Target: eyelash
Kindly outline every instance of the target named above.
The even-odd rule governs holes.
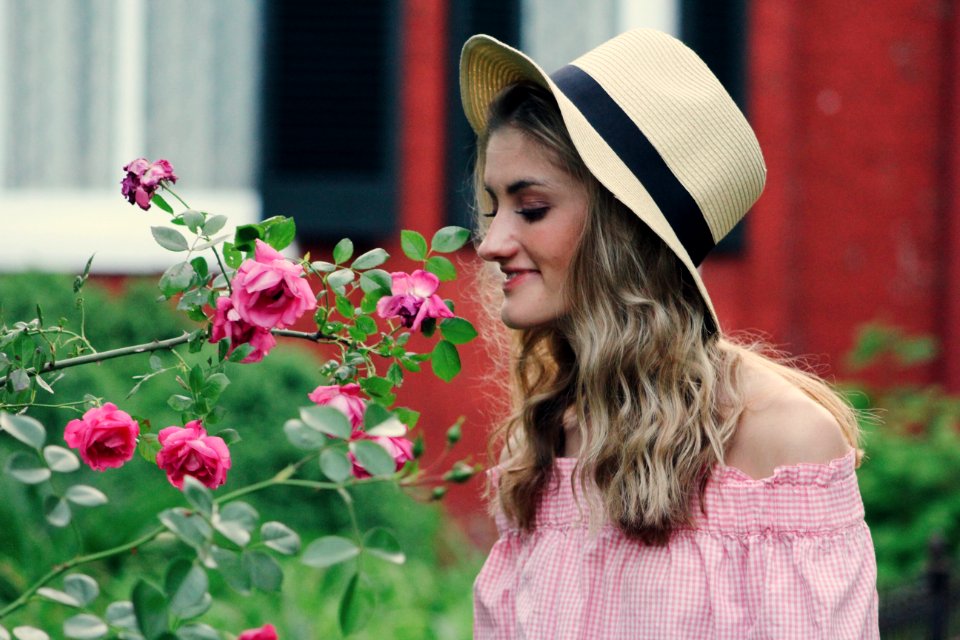
[[[526,222],[530,223],[538,221],[544,217],[549,210],[549,207],[537,207],[535,208],[515,210],[515,213],[522,216]],[[493,211],[493,212],[482,214],[483,217],[492,218],[496,215],[497,211]]]

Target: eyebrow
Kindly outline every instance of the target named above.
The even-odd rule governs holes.
[[[505,190],[507,195],[513,195],[522,190],[532,186],[547,186],[546,183],[532,179],[520,179],[508,185]],[[495,195],[492,189],[489,185],[484,185],[484,189],[492,196]]]

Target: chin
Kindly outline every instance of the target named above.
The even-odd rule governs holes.
[[[556,316],[552,315],[545,315],[541,313],[525,313],[520,311],[503,308],[501,311],[501,320],[508,328],[516,330],[527,330],[552,325],[556,320]]]

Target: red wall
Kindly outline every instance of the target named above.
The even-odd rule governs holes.
[[[837,371],[857,326],[876,319],[941,338],[945,355],[918,377],[960,389],[958,289],[960,282],[960,237],[956,194],[957,162],[957,15],[947,10],[952,3],[917,0],[854,1],[850,2],[766,0],[753,3],[749,33],[750,69],[750,117],[765,152],[769,171],[766,191],[750,216],[746,253],[740,257],[708,260],[703,271],[726,329],[760,328],[791,352],[819,355]]]

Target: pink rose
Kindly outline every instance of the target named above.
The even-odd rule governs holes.
[[[278,637],[275,628],[272,624],[266,624],[261,627],[256,629],[251,629],[243,631],[237,638],[237,640],[278,640]]]
[[[113,403],[107,403],[100,407],[90,408],[81,418],[72,420],[66,425],[64,437],[68,446],[78,449],[81,459],[94,470],[101,471],[109,467],[119,467],[132,458],[135,452],[140,429],[138,423],[127,413],[118,409]]]
[[[424,319],[431,318],[448,318],[454,315],[439,296],[435,294],[439,284],[438,276],[423,270],[417,270],[410,274],[399,272],[392,273],[392,295],[381,298],[377,305],[377,313],[382,318],[401,317],[403,326],[418,331]]]
[[[159,467],[166,471],[169,482],[179,489],[183,488],[184,476],[191,475],[212,490],[225,482],[227,471],[231,465],[230,453],[225,443],[220,437],[208,436],[199,419],[188,423],[183,427],[171,426],[161,430],[158,435],[161,448],[157,455],[156,461]]]
[[[267,244],[257,239],[254,260],[246,260],[241,264],[232,281],[233,292],[231,297],[237,313],[245,322],[265,329],[282,328],[294,324],[305,312],[314,310],[317,305],[315,296],[308,283],[303,277],[303,267],[289,261]]]
[[[409,440],[403,437],[371,436],[362,434],[352,439],[360,439],[360,438],[372,440],[384,447],[393,458],[396,464],[396,471],[401,470],[406,462],[413,459],[413,443]],[[352,470],[354,476],[358,478],[370,477],[371,474],[364,469],[351,451],[348,455],[353,465]]]
[[[240,362],[245,363],[260,362],[276,344],[276,340],[270,330],[255,326],[243,321],[229,297],[221,297],[217,299],[210,340],[211,343],[215,343],[226,337],[230,339],[230,347],[228,353],[232,353],[234,349],[243,344],[249,344],[255,349]]]
[[[163,181],[175,183],[177,179],[172,166],[166,159],[160,159],[151,164],[144,158],[137,158],[126,165],[123,169],[127,174],[121,183],[121,192],[130,204],[136,204],[144,210],[148,210],[153,196]]]
[[[362,425],[366,404],[360,395],[360,385],[355,382],[341,386],[337,385],[319,386],[312,392],[307,397],[317,404],[323,406],[330,406],[337,409],[348,418],[354,430],[359,429]]]

